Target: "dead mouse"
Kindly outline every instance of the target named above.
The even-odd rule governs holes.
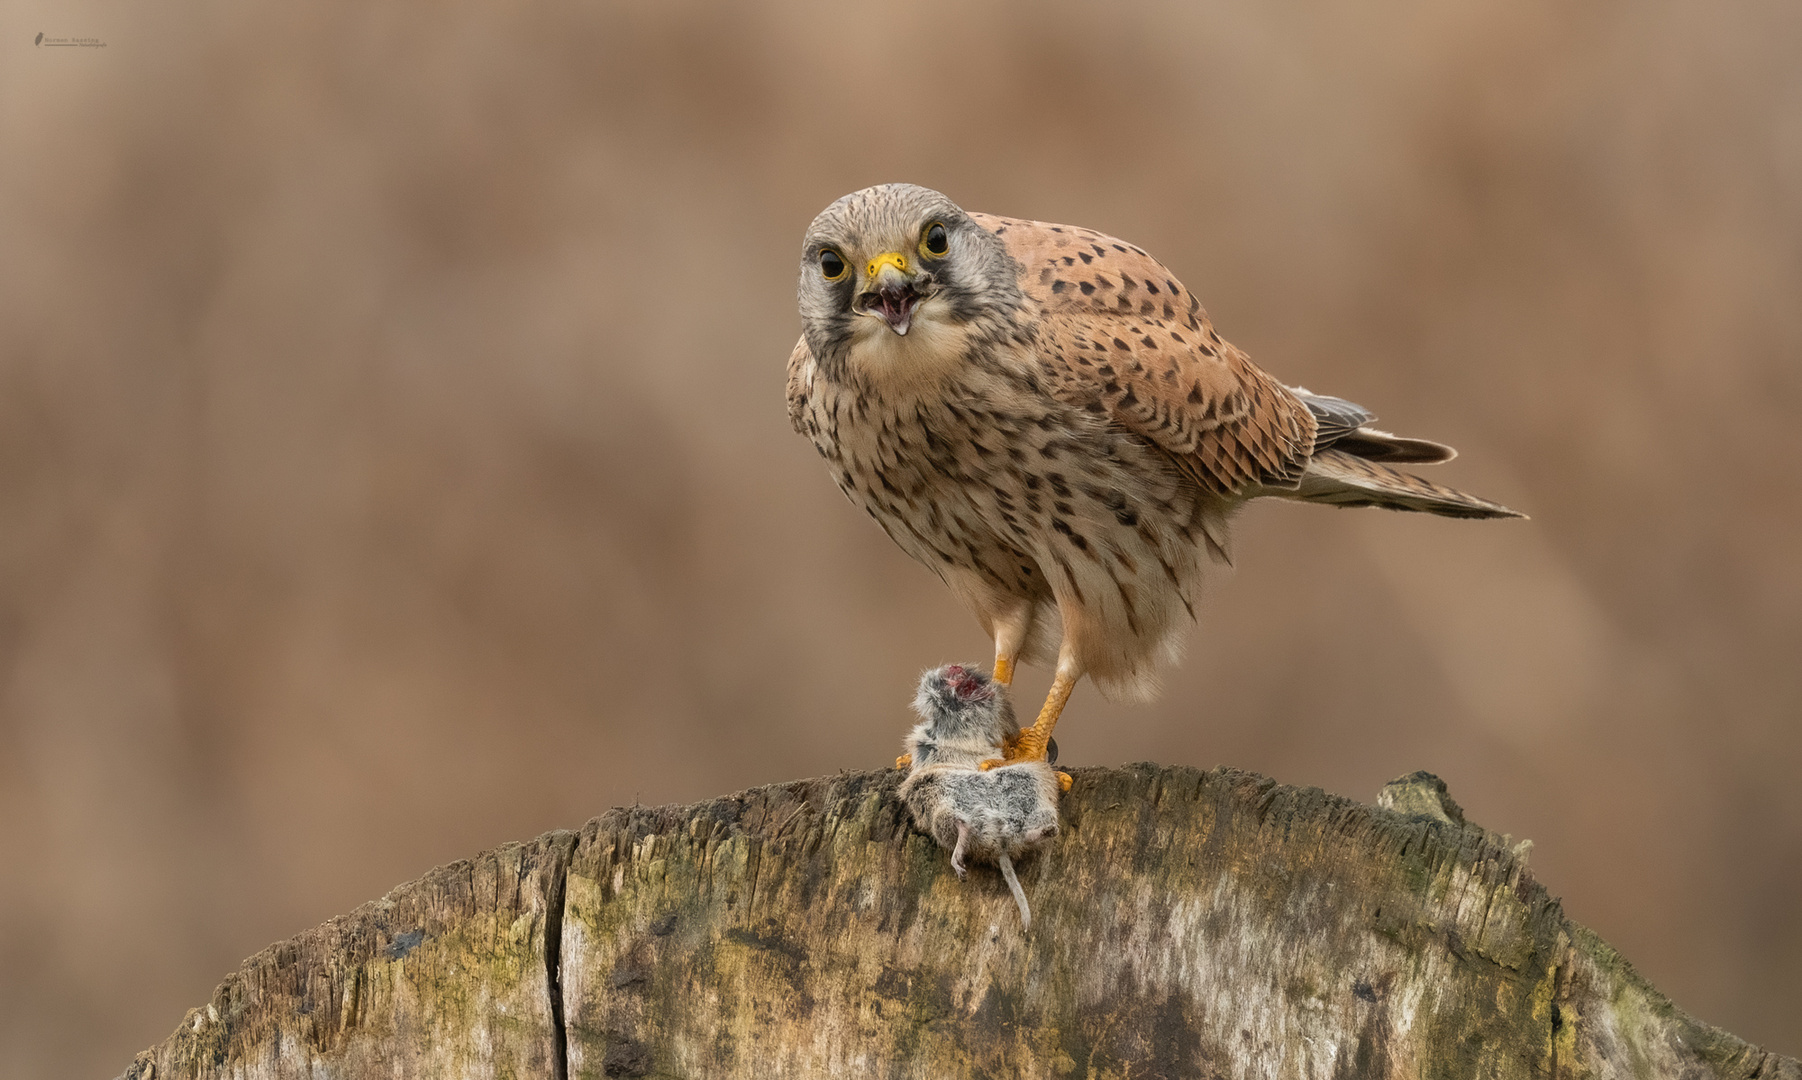
[[[1024,927],[1030,928],[1031,911],[1012,862],[1058,833],[1059,776],[1046,761],[1022,761],[981,771],[978,764],[997,757],[1020,731],[1004,690],[978,668],[952,664],[924,674],[913,706],[922,718],[905,740],[912,766],[899,791],[917,825],[952,853],[952,866],[960,878],[966,873],[966,859],[997,863],[1020,909]]]

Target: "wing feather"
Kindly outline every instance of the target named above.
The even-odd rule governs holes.
[[[1065,402],[1102,414],[1165,450],[1199,485],[1223,495],[1241,494],[1258,487],[1296,487],[1314,447],[1317,419],[1300,399],[1215,333],[1202,307],[1166,267],[1135,246],[1089,229],[973,214],[972,218],[997,235],[1021,268],[1019,285],[1040,310],[1038,353],[1052,393]]]

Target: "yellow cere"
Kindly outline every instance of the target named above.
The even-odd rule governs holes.
[[[892,264],[905,275],[908,270],[907,261],[904,255],[898,252],[889,252],[877,256],[868,263],[866,270],[867,276],[874,278],[884,264]]]

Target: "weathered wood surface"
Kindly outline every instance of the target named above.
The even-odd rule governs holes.
[[[586,825],[440,869],[376,902],[251,958],[161,1045],[140,1055],[124,1075],[132,1080],[214,1077],[1054,1077],[1733,1077],[1802,1080],[1799,1062],[1763,1051],[1679,1012],[1595,935],[1570,922],[1503,839],[1469,822],[1427,782],[1390,785],[1379,808],[1243,773],[1148,766],[1077,770],[1059,839],[1020,868],[1036,917],[1027,935],[999,875],[984,867],[959,883],[942,850],[910,827],[895,796],[899,772],[857,774],[764,788],[690,807],[616,809]]]

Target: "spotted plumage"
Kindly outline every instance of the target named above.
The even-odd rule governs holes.
[[[1143,699],[1155,690],[1157,668],[1179,651],[1205,563],[1229,560],[1228,518],[1244,501],[1265,496],[1476,517],[1518,516],[1511,510],[1394,470],[1389,463],[1445,461],[1450,448],[1377,431],[1361,406],[1280,384],[1217,334],[1199,303],[1168,269],[1141,249],[1093,230],[965,212],[936,191],[898,184],[864,189],[834,202],[811,224],[804,242],[798,295],[804,330],[787,369],[789,417],[825,459],[840,488],[908,553],[938,574],[996,640],[998,678],[1007,683],[1016,660],[1057,664],[1052,697],[1023,742],[1024,753],[1039,754],[1072,685],[1085,673],[1111,698]]]

